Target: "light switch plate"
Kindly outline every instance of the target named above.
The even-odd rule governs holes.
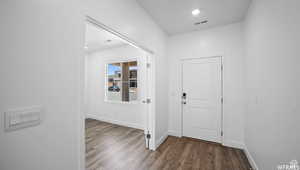
[[[5,131],[12,131],[22,129],[28,127],[39,125],[41,123],[41,119],[42,107],[40,106],[33,106],[31,107],[21,108],[15,109],[11,109],[5,112],[4,113],[4,117],[5,123],[4,121],[5,127]]]

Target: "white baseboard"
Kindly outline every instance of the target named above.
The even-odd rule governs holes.
[[[230,147],[242,149],[246,155],[247,158],[250,164],[253,169],[254,170],[259,170],[259,169],[253,158],[250,153],[249,150],[248,150],[246,145],[242,143],[233,141],[224,141],[222,144],[222,145]]]
[[[168,135],[167,132],[166,134],[160,137],[159,140],[158,139],[155,143],[155,149],[156,149],[167,139]]]
[[[240,142],[234,141],[230,141],[226,140],[228,141],[223,141],[222,145],[234,148],[236,148],[244,150],[244,151],[249,162],[253,169],[254,170],[259,170],[259,169],[253,158],[247,148],[245,144]],[[179,132],[170,130],[169,129],[168,134],[171,136],[181,137],[181,134]]]
[[[259,170],[259,169],[253,158],[250,153],[249,150],[248,151],[246,144],[244,147],[244,151],[249,162],[253,169],[254,170]]]
[[[106,122],[119,125],[122,126],[130,127],[132,128],[144,130],[144,127],[141,125],[133,123],[130,123],[122,121],[110,119],[100,116],[92,114],[86,114],[86,118],[89,118],[97,120]]]
[[[170,136],[181,137],[180,133],[175,131],[170,131],[169,129],[168,133]]]
[[[223,141],[222,144],[224,146],[235,148],[242,149],[246,148],[245,147],[244,143],[239,142],[235,141]]]

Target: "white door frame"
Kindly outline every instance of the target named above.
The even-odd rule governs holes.
[[[150,99],[150,103],[146,105],[148,106],[147,111],[145,130],[144,128],[145,133],[150,132],[151,136],[149,147],[150,150],[155,150],[155,93],[155,55],[153,51],[141,45],[130,38],[109,27],[102,23],[89,16],[85,16],[85,22],[88,22],[98,27],[99,28],[109,32],[114,35],[120,38],[125,42],[145,52],[147,56],[143,56],[147,58],[147,65],[150,65],[147,68],[147,76],[148,82],[150,82],[147,86],[147,99]],[[84,85],[85,75],[84,70],[85,72],[85,63],[83,58],[81,61],[81,70],[80,74],[81,86],[81,91],[80,108],[81,112],[80,119],[80,130],[79,128],[80,134],[80,161],[79,159],[81,169],[84,170],[85,168],[85,119],[86,117],[84,113],[85,102],[84,98],[84,93],[85,89]]]
[[[223,56],[210,56],[206,57],[202,57],[184,58],[180,59],[180,80],[180,110],[181,114],[180,119],[180,137],[183,137],[183,106],[181,102],[181,96],[183,92],[183,62],[188,60],[199,59],[205,59],[216,58],[220,58],[221,62],[221,97],[223,101],[222,100],[221,107],[221,142],[223,145],[224,139],[224,71]]]

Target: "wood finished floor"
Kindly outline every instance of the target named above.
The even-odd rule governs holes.
[[[150,151],[145,149],[144,138],[143,131],[136,129],[121,126],[95,120],[87,119],[86,122],[86,169],[89,170],[251,170],[249,163],[242,150],[222,146],[218,144],[190,138],[179,138],[169,136],[163,144],[155,151]]]

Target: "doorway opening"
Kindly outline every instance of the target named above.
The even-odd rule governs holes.
[[[84,68],[84,90],[83,110],[85,126],[85,166],[87,170],[104,166],[108,168],[114,167],[115,161],[126,163],[126,157],[130,156],[131,152],[137,148],[147,150],[155,150],[154,107],[154,94],[155,90],[154,81],[154,71],[153,52],[152,52],[123,35],[92,18],[87,15],[86,22]],[[115,153],[114,159],[109,159],[111,153]]]

